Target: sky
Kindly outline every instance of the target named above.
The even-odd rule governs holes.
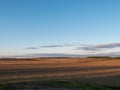
[[[100,55],[119,56],[120,54],[120,4],[120,0],[0,0],[0,57],[37,57],[52,56],[56,57],[63,56],[79,56]]]

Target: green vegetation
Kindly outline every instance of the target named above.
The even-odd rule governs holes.
[[[120,59],[120,57],[114,57],[114,59]]]
[[[78,82],[76,81],[63,81],[49,80],[41,80],[43,81],[39,81],[25,82],[15,83],[11,84],[13,83],[7,84],[1,84],[0,86],[0,90],[17,90],[21,88],[25,88],[27,85],[27,87],[30,86],[34,86],[30,88],[33,90],[39,90],[39,86],[49,87],[62,88],[66,88],[74,90],[116,90],[110,87],[96,85],[90,84],[86,83],[88,84]]]
[[[0,90],[8,90],[9,86],[8,88],[8,84],[0,84]]]
[[[85,90],[115,90],[113,89],[108,87],[104,87],[96,85],[94,85],[86,83],[87,84],[83,83],[85,84],[75,81],[77,82],[73,81],[43,81],[38,83],[41,85],[43,85],[55,87],[61,87],[70,88],[74,90],[74,89]]]

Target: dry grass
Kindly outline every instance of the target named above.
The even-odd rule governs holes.
[[[0,81],[8,80],[32,78],[67,78],[74,79],[78,80],[82,82],[88,82],[102,85],[119,86],[120,86],[120,59],[118,58],[115,59],[111,58],[105,59],[101,58],[36,58],[32,59],[1,59],[0,62]]]

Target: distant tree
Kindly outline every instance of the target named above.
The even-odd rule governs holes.
[[[106,58],[104,59],[109,58],[113,58],[109,56],[90,56],[86,58],[104,58],[102,59]]]

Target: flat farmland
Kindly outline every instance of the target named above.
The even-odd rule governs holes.
[[[62,78],[66,79],[70,79],[75,80],[86,83],[89,83],[102,85],[119,87],[120,85],[120,59],[110,58],[33,58],[31,59],[0,59],[0,82],[12,80],[16,80],[20,79],[24,80],[25,79],[41,79],[45,78],[52,79],[56,78],[57,79],[62,79]]]

